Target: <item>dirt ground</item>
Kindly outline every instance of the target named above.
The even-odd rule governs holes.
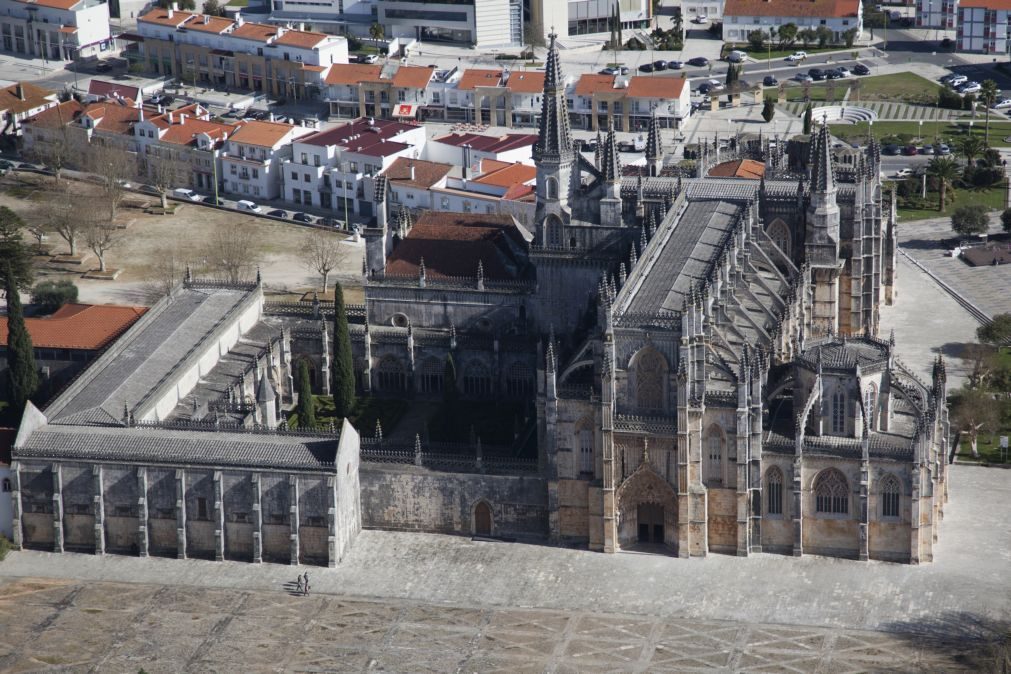
[[[197,276],[207,266],[211,240],[216,232],[225,228],[238,228],[254,242],[255,255],[268,293],[299,294],[321,288],[322,278],[304,264],[300,250],[310,228],[195,204],[172,202],[177,206],[174,215],[149,215],[136,206],[125,205],[118,208],[117,221],[122,227],[118,244],[107,255],[107,267],[123,270],[115,281],[81,279],[86,270],[98,268],[98,260],[79,239],[78,252],[91,256],[81,265],[53,264],[39,258],[37,278],[72,278],[78,287],[80,301],[90,303],[148,304],[152,302],[151,289],[157,273],[157,261],[170,253],[180,259],[183,269],[188,262]],[[53,178],[20,173],[0,179],[0,206],[6,206],[19,213],[29,226],[42,221],[43,203],[52,193],[46,187]],[[361,275],[364,240],[356,243],[342,234],[332,233],[341,240],[345,254],[338,270],[330,276],[346,286],[346,303],[362,302]],[[54,232],[47,240],[53,254],[69,253],[69,245]],[[157,204],[157,197],[128,192],[124,202]],[[87,184],[75,183],[72,190],[83,196],[93,187]]]

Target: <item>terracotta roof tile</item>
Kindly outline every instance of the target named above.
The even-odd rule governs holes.
[[[139,121],[140,111],[126,100],[122,102],[110,100],[102,103],[94,103],[87,106],[82,114],[87,115],[95,120],[95,127],[99,130],[123,134],[129,133],[134,122]]]
[[[455,133],[433,139],[434,141],[457,147],[469,144],[474,150],[491,153],[503,152],[526,146],[533,146],[538,138],[536,134],[509,134],[501,136],[489,136],[473,133]]]
[[[510,76],[505,86],[513,93],[539,93],[543,92],[545,75],[544,71],[514,71]]]
[[[323,33],[304,31],[287,30],[279,38],[274,41],[275,44],[306,49],[312,49],[327,40],[328,36]]]
[[[19,82],[0,89],[0,110],[17,114],[48,105],[56,106],[55,92],[43,88],[28,82]],[[20,87],[21,96],[17,95]]]
[[[215,141],[221,140],[238,129],[236,125],[202,120],[197,118],[187,117],[184,123],[171,124],[160,140],[167,143],[182,145],[195,145],[195,138],[197,134],[205,133]]]
[[[583,74],[577,82],[575,89],[575,94],[581,96],[590,96],[595,93],[614,90],[615,75],[587,74]]]
[[[783,17],[817,17],[826,18],[855,17],[858,13],[860,0],[726,0],[723,12],[724,16],[760,16]]]
[[[980,8],[994,10],[1011,10],[1011,0],[959,0],[958,8]]]
[[[392,183],[400,185],[422,189],[429,189],[448,175],[453,168],[451,164],[412,159],[401,157],[393,162],[383,173]],[[414,169],[414,177],[410,178],[412,165]]]
[[[325,78],[325,83],[331,85],[354,85],[364,81],[379,81],[382,70],[382,66],[378,65],[362,64],[335,64],[330,69],[330,71]]]
[[[26,0],[18,0],[26,4],[34,5],[64,10],[69,10],[81,2],[81,0],[31,0],[31,2],[27,2]]]
[[[742,178],[756,180],[760,180],[764,174],[765,166],[762,162],[748,159],[725,162],[714,166],[709,172],[709,177],[736,178]]]
[[[84,109],[84,105],[75,100],[70,100],[48,109],[34,116],[28,121],[32,124],[47,128],[56,128],[60,126],[65,126],[71,123],[80,116]]]
[[[94,96],[102,98],[127,98],[136,101],[140,95],[140,90],[138,87],[126,85],[119,83],[94,79],[89,82],[88,94]]]
[[[95,350],[103,348],[130,327],[147,309],[143,307],[128,306],[69,304],[62,307],[50,316],[39,318],[26,318],[25,323],[31,337],[33,346],[37,348],[53,348]],[[7,317],[0,317],[0,343],[7,343]]]
[[[675,99],[680,97],[688,80],[684,78],[637,76],[630,77],[629,85],[626,91],[626,96],[640,98],[652,98]]]
[[[245,124],[228,139],[238,143],[272,148],[284,139],[296,127],[283,123],[263,121],[250,121]]]
[[[435,71],[435,68],[410,66],[401,66],[394,75],[392,79],[393,86],[406,88],[423,89],[428,86]]]
[[[181,11],[173,11],[171,17],[168,16],[169,10],[160,8],[155,8],[146,14],[138,18],[138,22],[142,22],[153,23],[165,26],[174,27],[178,27],[189,20],[197,14]]]
[[[536,171],[535,167],[520,163],[516,163],[487,173],[475,179],[474,182],[508,188],[518,184],[524,184],[536,179]]]
[[[187,30],[219,34],[228,30],[236,23],[232,20],[224,17],[222,17],[200,14],[194,15],[194,19],[187,22],[185,26]]]
[[[278,26],[269,25],[251,22],[247,22],[233,30],[229,35],[244,39],[266,43],[278,33]]]
[[[485,278],[492,280],[512,280],[522,277],[527,268],[525,251],[526,245],[511,216],[494,214],[472,214],[425,211],[418,219],[404,240],[396,246],[388,259],[386,270],[388,274],[417,275],[422,257],[426,267],[426,275],[433,277],[476,277],[479,260],[483,266]]]
[[[418,128],[419,124],[387,120],[375,119],[371,125],[366,118],[359,118],[346,124],[315,133],[300,139],[299,142],[322,147],[333,146],[345,147],[366,154],[373,154],[371,149],[383,150],[385,154],[376,154],[372,156],[388,156],[408,146],[391,140],[407,131]]]
[[[472,90],[477,86],[487,87],[494,87],[499,85],[502,79],[503,71],[499,70],[475,69],[465,70],[457,86],[457,90],[464,91]]]

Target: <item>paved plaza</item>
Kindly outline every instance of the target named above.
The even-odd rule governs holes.
[[[462,537],[366,531],[338,569],[310,568],[312,597],[295,596],[289,591],[298,569],[282,565],[16,552],[0,565],[0,671],[29,671],[57,665],[68,671],[394,671],[414,672],[571,671],[690,671],[839,672],[982,671],[983,643],[1011,621],[1011,523],[1005,513],[1011,493],[1011,471],[958,465],[952,467],[952,489],[933,563],[920,566],[761,554],[745,559],[721,555],[689,560],[635,553],[611,555],[544,546],[472,541]]]

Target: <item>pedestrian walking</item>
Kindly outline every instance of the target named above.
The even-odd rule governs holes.
[[[309,594],[309,586],[308,582],[306,582],[304,588],[303,596],[308,596]]]
[[[303,586],[303,581],[302,576],[300,573],[297,577],[296,588],[297,592],[302,592]]]

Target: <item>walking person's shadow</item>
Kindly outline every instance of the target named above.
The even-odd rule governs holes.
[[[282,586],[287,593],[291,596],[303,596],[303,585],[302,585],[295,581],[285,581]]]

